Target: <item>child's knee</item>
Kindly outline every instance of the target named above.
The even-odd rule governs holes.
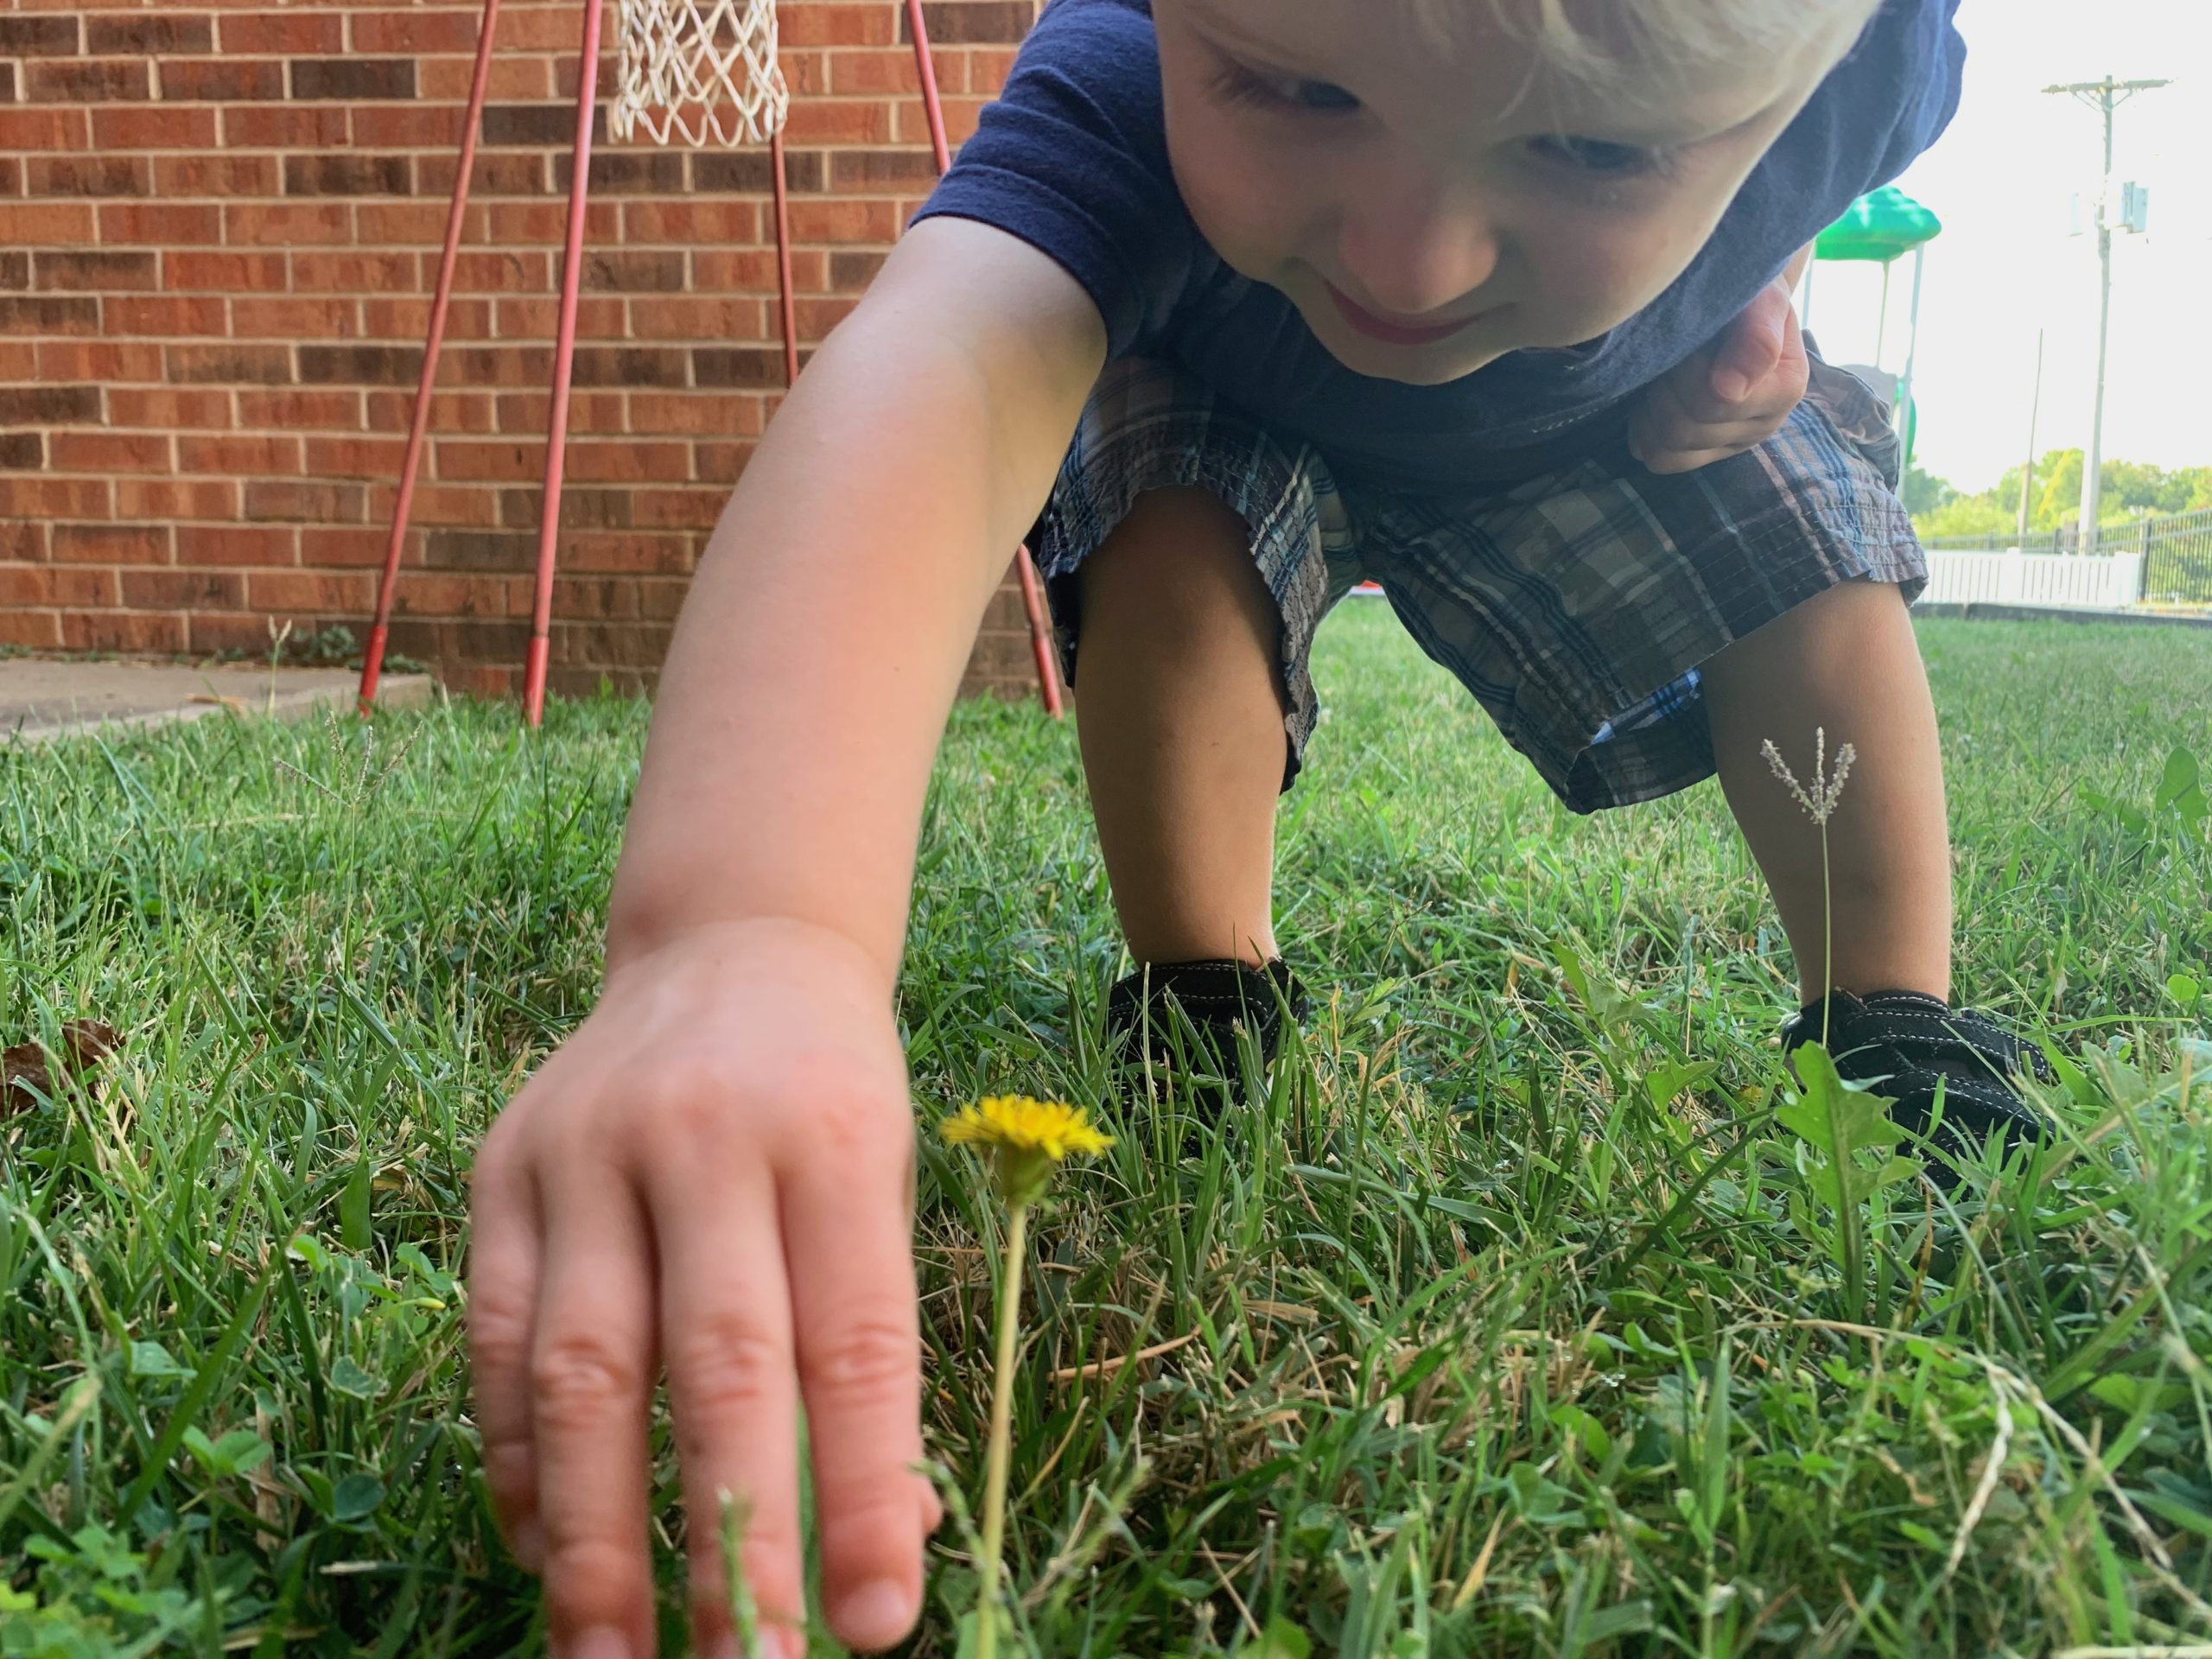
[[[1154,489],[1138,497],[1113,532],[1075,569],[1087,602],[1122,591],[1137,591],[1157,601],[1161,595],[1185,595],[1250,584],[1266,593],[1254,563],[1246,524],[1214,495],[1203,489]]]
[[[1738,690],[1758,697],[1782,675],[1793,683],[1808,685],[1866,672],[1877,642],[1914,652],[1909,611],[1898,586],[1886,582],[1847,581],[1828,588],[1720,652],[1700,668],[1708,696],[1725,699]]]
[[[1087,632],[1114,612],[1141,614],[1150,626],[1178,632],[1217,626],[1225,611],[1262,624],[1270,635],[1279,628],[1279,616],[1250,552],[1249,533],[1243,519],[1215,496],[1201,488],[1187,487],[1147,492],[1137,498],[1119,525],[1077,569]]]

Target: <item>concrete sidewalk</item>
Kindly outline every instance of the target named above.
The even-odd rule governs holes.
[[[278,669],[251,665],[195,666],[142,662],[29,658],[0,659],[0,737],[39,741],[93,728],[155,726],[222,714],[299,718],[331,708],[351,709],[359,673],[344,669]],[[379,689],[378,707],[420,707],[430,700],[435,683],[426,675],[385,677]]]

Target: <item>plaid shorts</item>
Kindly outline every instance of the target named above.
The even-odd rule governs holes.
[[[1446,495],[1374,489],[1334,478],[1325,455],[1216,398],[1175,365],[1134,359],[1109,365],[1090,397],[1041,526],[1039,553],[1069,679],[1075,681],[1080,620],[1076,570],[1148,490],[1197,486],[1217,496],[1248,525],[1252,555],[1281,611],[1291,782],[1319,715],[1307,661],[1319,621],[1352,588],[1373,580],[1423,650],[1457,677],[1564,802],[1579,813],[1651,799],[1694,785],[1715,770],[1697,666],[1716,652],[1842,581],[1897,583],[1910,601],[1924,588],[1928,568],[1897,491],[1901,456],[1885,409],[1858,378],[1815,359],[1809,392],[1779,434],[1753,450],[1685,475],[1651,474],[1628,452],[1625,410],[1567,459],[1516,482]]]

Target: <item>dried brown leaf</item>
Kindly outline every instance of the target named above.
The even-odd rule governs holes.
[[[58,1057],[36,1040],[14,1045],[0,1052],[0,1116],[28,1109],[41,1099],[53,1099],[59,1082],[74,1082],[91,1089],[97,1065],[120,1048],[122,1039],[116,1028],[102,1020],[88,1019],[67,1021],[60,1029],[60,1052]]]

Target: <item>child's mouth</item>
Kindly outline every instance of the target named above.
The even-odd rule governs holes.
[[[1324,283],[1339,313],[1351,326],[1369,337],[1391,344],[1411,346],[1434,344],[1460,333],[1488,314],[1481,313],[1438,324],[1415,323],[1380,315],[1357,304],[1333,284]]]

